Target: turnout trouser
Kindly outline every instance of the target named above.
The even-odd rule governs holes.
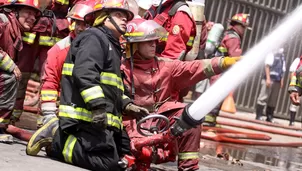
[[[84,168],[91,170],[102,171],[118,171],[122,169],[118,165],[118,161],[126,154],[130,154],[130,141],[128,136],[125,131],[119,133],[109,130],[104,130],[100,131],[93,128],[89,125],[85,125],[72,134],[67,134],[59,128],[55,134],[51,148],[49,156],[59,160]]]

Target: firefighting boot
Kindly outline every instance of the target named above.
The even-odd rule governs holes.
[[[254,119],[259,120],[261,120],[262,115],[263,117],[263,112],[264,106],[262,105],[257,104],[256,109],[256,118]]]
[[[53,137],[59,125],[58,118],[53,118],[47,123],[35,132],[32,136],[26,148],[26,153],[27,155],[31,155],[33,156],[38,154],[42,147],[48,148],[46,147],[52,144]]]
[[[275,108],[273,107],[271,107],[267,106],[266,109],[266,114],[267,118],[266,121],[269,122],[273,122],[273,116]]]
[[[296,118],[296,112],[290,111],[290,119],[289,126],[294,126],[295,116]]]

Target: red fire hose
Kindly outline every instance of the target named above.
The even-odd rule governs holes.
[[[225,113],[220,113],[219,116],[220,117],[232,119],[237,120],[249,122],[251,122],[264,125],[276,127],[281,128],[293,130],[302,130],[302,128],[298,127],[289,126],[277,124],[276,123],[272,123],[264,121],[263,121],[252,119],[247,118],[238,116]]]
[[[12,125],[8,125],[8,129],[7,127],[6,132],[17,138],[21,140],[26,141],[28,142],[30,139],[33,133],[30,132],[19,128]]]
[[[262,140],[269,140],[272,138],[269,136],[264,134],[260,134],[250,133],[239,131],[224,128],[212,127],[208,127],[204,126],[202,130],[205,131],[212,131],[220,135],[231,138],[238,139],[245,139]]]
[[[276,134],[288,136],[297,137],[302,137],[302,133],[298,132],[292,132],[281,130],[271,129],[273,128],[262,127],[258,125],[251,125],[246,123],[242,123],[236,122],[237,123],[231,122],[226,121],[219,119],[217,121],[218,124],[223,125],[236,127],[248,129],[260,131],[265,132]]]
[[[294,142],[290,143],[274,142],[260,141],[242,140],[230,138],[220,135],[214,135],[216,136],[211,135],[201,134],[201,136],[202,138],[214,141],[221,142],[232,143],[246,145],[250,145],[267,146],[271,146],[294,147],[300,147],[302,146],[302,142]]]
[[[23,110],[28,112],[37,113],[38,113],[38,108],[37,107],[27,106],[23,106]]]

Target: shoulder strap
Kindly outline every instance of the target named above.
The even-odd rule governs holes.
[[[173,2],[172,7],[169,11],[169,13],[168,11],[169,16],[174,16],[178,10],[179,11],[180,11],[179,9],[183,6],[187,6],[189,10],[188,4],[184,1],[186,0],[179,0],[181,1],[177,1]],[[184,10],[185,11],[183,12],[187,12],[187,10]],[[182,9],[181,12],[182,11],[183,11]]]

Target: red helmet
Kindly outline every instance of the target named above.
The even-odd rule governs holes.
[[[127,40],[128,43],[143,42],[153,40],[157,40],[164,36],[166,36],[167,32],[163,27],[152,20],[147,20],[140,18],[135,18],[127,24],[127,30],[125,35],[124,35]]]
[[[85,15],[84,20],[87,21],[87,20],[90,21],[92,17],[93,18],[94,18],[93,15],[97,12],[106,12],[111,10],[115,10],[124,11],[127,15],[127,20],[129,21],[133,19],[134,17],[134,15],[132,11],[130,11],[128,1],[126,0],[99,0],[95,3],[94,8],[95,9],[91,12]]]
[[[1,4],[0,8],[6,8],[4,7],[10,8],[19,6],[24,7],[29,7],[37,11],[39,14],[40,15],[42,14],[41,9],[42,9],[46,8],[43,6],[42,8],[41,3],[42,2],[44,1],[42,0],[0,0],[0,6]]]
[[[250,15],[249,14],[239,13],[237,14],[236,14],[231,18],[230,22],[235,22],[243,25],[244,26],[248,27],[249,25],[249,19]]]
[[[69,18],[76,20],[79,20],[84,21],[84,16],[89,13],[92,12],[95,5],[95,1],[93,0],[87,0],[89,1],[80,2],[74,5],[70,11],[68,13],[66,17]]]

